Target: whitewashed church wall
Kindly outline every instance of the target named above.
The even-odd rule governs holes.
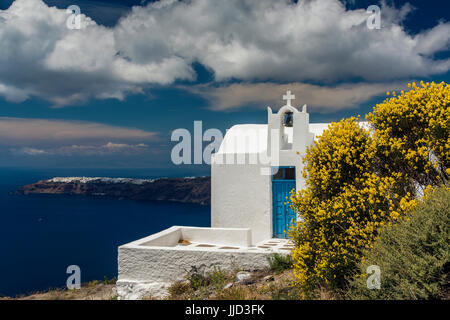
[[[252,232],[252,240],[253,244],[268,239],[272,237],[272,200],[271,179],[271,175],[262,175],[260,171],[261,165],[229,165],[213,164],[211,167],[212,172],[211,189],[211,223],[212,227],[228,228],[251,228]]]

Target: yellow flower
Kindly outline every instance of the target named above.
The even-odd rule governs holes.
[[[418,202],[414,197],[415,181],[427,186],[424,198],[435,186],[449,180],[450,173],[450,86],[443,83],[423,83],[418,88],[414,82],[407,85],[411,90],[385,99],[383,103],[377,104],[373,111],[366,116],[372,128],[370,132],[360,127],[357,122],[359,117],[346,119],[332,123],[312,146],[308,147],[304,159],[304,169],[302,173],[306,180],[306,187],[290,196],[292,207],[302,219],[288,232],[296,245],[293,252],[295,278],[305,297],[319,285],[338,283],[344,280],[354,262],[360,261],[363,251],[372,247],[380,229],[389,227],[398,221],[405,219]]]

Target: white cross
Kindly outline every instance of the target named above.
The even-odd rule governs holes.
[[[286,95],[283,95],[283,100],[286,100],[287,102],[287,106],[291,106],[291,100],[295,99],[295,95],[292,95],[290,90],[289,89],[286,93]]]

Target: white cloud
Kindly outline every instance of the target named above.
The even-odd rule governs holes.
[[[411,77],[421,77],[447,72],[450,67],[450,60],[434,60],[435,53],[450,48],[450,23],[443,23],[415,35],[407,34],[401,24],[412,7],[407,5],[399,9],[382,5],[382,29],[370,31],[366,26],[367,13],[365,9],[349,10],[338,0],[320,0],[300,1],[296,4],[286,0],[229,0],[225,1],[207,0],[177,1],[167,0],[151,3],[144,7],[135,7],[112,28],[105,28],[84,15],[82,31],[66,29],[66,10],[49,7],[40,0],[16,0],[9,9],[0,12],[0,94],[10,101],[22,101],[32,96],[37,96],[61,105],[79,102],[91,98],[110,98],[123,99],[127,94],[141,92],[144,88],[157,84],[168,85],[179,79],[192,80],[196,77],[190,64],[196,60],[214,72],[216,82],[229,80],[293,82],[315,81],[328,84],[333,84],[351,79],[361,79],[365,81],[390,81]]]
[[[133,144],[117,143],[109,142],[104,145],[80,145],[64,146],[51,150],[50,153],[60,155],[109,155],[114,154],[129,155],[133,155],[148,151],[148,145],[142,143],[134,145]]]
[[[16,149],[12,149],[13,152],[20,154],[24,154],[33,156],[38,155],[46,154],[47,153],[45,150],[33,148],[27,147],[22,147],[24,148]]]
[[[416,50],[420,53],[426,55],[431,55],[435,53],[435,52],[439,52],[444,50],[448,50],[450,45],[450,24],[446,23],[439,23],[437,26],[430,30],[425,31],[417,36],[417,41]]]
[[[287,90],[291,90],[296,97],[293,103],[299,106],[306,104],[316,112],[333,112],[344,109],[349,109],[357,106],[373,97],[383,95],[388,91],[406,89],[408,85],[403,82],[388,82],[390,83],[368,84],[343,84],[335,86],[327,86],[327,87],[302,83],[275,84],[273,83],[237,83],[223,86],[215,87],[211,85],[201,85],[190,87],[182,87],[188,90],[203,97],[209,101],[210,109],[217,111],[229,111],[245,107],[266,108],[268,105],[276,108],[286,103],[282,100],[282,96]]]
[[[426,51],[429,56],[449,44],[450,34],[426,31],[417,36],[411,36],[403,30],[400,24],[411,9],[408,5],[398,9],[383,5],[382,10],[382,28],[378,30],[368,30],[366,20],[369,16],[365,9],[347,10],[339,0],[300,1],[297,5],[288,0],[281,1],[261,0],[257,1],[233,0],[225,1],[196,0],[188,2],[165,1],[142,8],[135,8],[129,16],[122,20],[115,29],[116,38],[123,54],[140,63],[147,63],[177,53],[187,61],[197,60],[214,71],[217,81],[229,79],[296,81],[314,80],[328,82],[339,81],[351,78],[360,78],[371,81],[388,80],[411,76],[424,76],[449,70],[450,61],[434,61],[428,56],[420,54]],[[443,45],[439,48],[427,44],[434,33]],[[134,37],[130,37],[133,31],[138,34]]]
[[[19,88],[4,85],[0,84],[0,95],[5,97],[8,101],[17,102],[21,102],[25,101],[28,97],[28,95],[26,91]]]
[[[0,82],[0,95],[13,102],[22,101],[31,96],[41,97],[59,105],[82,102],[90,98],[110,98],[123,99],[126,94],[140,92],[143,84],[168,84],[177,79],[191,79],[193,75],[190,67],[177,56],[168,56],[160,63],[147,63],[138,65],[119,55],[114,36],[114,30],[98,25],[89,18],[82,15],[82,30],[71,30],[66,27],[66,21],[69,16],[66,12],[55,7],[49,7],[40,0],[17,0],[6,11],[0,11]]]
[[[130,144],[109,142],[104,145],[72,145],[68,146],[52,147],[45,149],[40,149],[29,147],[15,148],[11,148],[11,151],[15,154],[20,154],[33,156],[48,155],[71,156],[75,155],[90,156],[95,155],[97,156],[118,154],[123,155],[136,155],[148,151],[148,145],[142,143],[134,145]]]

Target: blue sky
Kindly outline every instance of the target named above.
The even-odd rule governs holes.
[[[193,129],[193,121],[202,120],[204,129],[217,128],[223,131],[237,123],[265,123],[267,104],[276,110],[282,105],[281,94],[289,87],[296,96],[295,105],[308,104],[311,122],[329,122],[353,115],[364,115],[385,98],[386,91],[405,89],[409,81],[450,81],[450,6],[448,1],[341,1],[335,0],[283,1],[205,0],[152,2],[148,1],[0,0],[0,162],[0,166],[57,167],[170,168],[171,131],[178,128]],[[66,28],[66,7],[74,4],[81,8],[82,26],[79,31]],[[367,28],[367,7],[374,4],[381,8],[381,30]],[[205,166],[199,166],[198,171],[205,172]]]

